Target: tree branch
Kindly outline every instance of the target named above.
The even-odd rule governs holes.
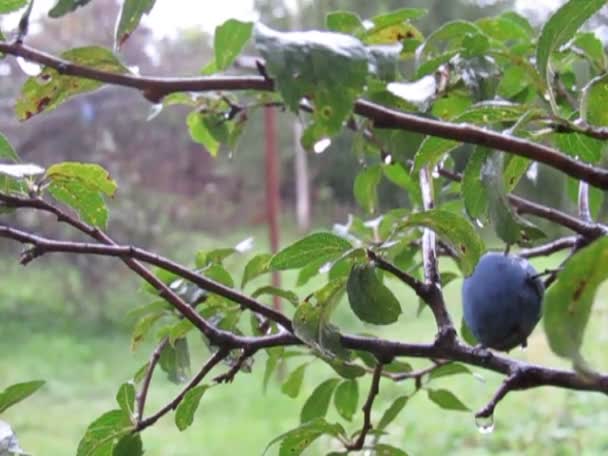
[[[556,209],[538,204],[511,193],[507,195],[510,204],[520,213],[525,213],[539,217],[563,226],[590,239],[595,239],[601,236],[608,234],[608,228],[602,224],[586,222]],[[455,182],[460,182],[462,179],[462,174],[440,167],[438,171],[440,175]]]
[[[570,176],[602,189],[608,189],[608,171],[583,163],[549,147],[473,125],[457,124],[430,119],[389,108],[359,98],[354,105],[354,112],[373,121],[376,128],[401,129],[444,138],[466,143],[481,145],[524,157],[540,162],[559,170]],[[61,59],[18,42],[0,42],[0,52],[23,58],[53,68],[62,74],[91,79],[110,84],[134,88],[142,91],[145,97],[155,103],[160,101],[165,95],[176,92],[189,91],[193,92],[246,90],[269,91],[274,90],[274,82],[267,77],[253,76],[246,76],[183,78],[168,78],[148,77],[111,73],[80,65]]]
[[[222,296],[234,302],[279,324],[291,332],[291,321],[280,312],[264,305],[256,300],[233,289],[225,286],[166,258],[160,256],[132,246],[119,246],[108,236],[99,230],[88,225],[57,207],[39,198],[29,199],[0,194],[0,199],[7,207],[18,208],[32,208],[52,213],[57,216],[59,220],[67,223],[84,233],[98,240],[107,246],[118,247],[117,249],[110,249],[100,254],[120,257],[130,268],[140,269],[136,262],[132,262],[137,259],[162,268],[190,281],[205,290]],[[46,242],[46,251],[58,251],[80,253],[69,248],[79,249],[84,247],[71,247],[56,241]],[[93,250],[100,248],[99,252],[103,251],[103,246],[96,244],[90,244]],[[24,241],[35,244],[34,238],[30,241]],[[91,250],[85,253],[96,253]]]
[[[224,349],[220,349],[211,356],[201,369],[190,381],[175,398],[154,414],[140,421],[135,427],[134,431],[138,432],[152,425],[163,416],[170,411],[176,409],[188,391],[197,386],[212,369],[228,355],[229,351]]]
[[[364,417],[363,425],[358,435],[357,440],[345,446],[347,450],[351,451],[362,450],[366,437],[368,433],[372,428],[371,419],[371,414],[374,401],[379,391],[379,385],[382,374],[383,364],[379,362],[376,366],[372,375],[372,379],[367,399],[362,409]]]
[[[390,273],[414,290],[414,291],[419,297],[423,299],[427,296],[426,291],[425,284],[406,272],[400,269],[390,262],[384,259],[368,248],[367,253],[368,257],[380,268]]]
[[[563,237],[535,247],[521,250],[516,254],[524,258],[530,258],[534,257],[551,255],[552,254],[565,249],[572,248],[578,241],[578,236],[570,236],[566,237]]]
[[[155,348],[151,354],[145,376],[143,380],[141,388],[137,396],[136,405],[137,403],[136,416],[138,426],[143,417],[145,405],[152,377],[156,366],[160,358],[161,353],[168,343],[168,338],[164,338]]]
[[[424,286],[425,289],[423,299],[430,307],[438,327],[438,342],[445,338],[451,339],[455,338],[456,334],[449,313],[446,308],[441,288],[440,275],[438,269],[436,245],[436,235],[431,229],[423,228],[422,245],[422,251],[424,275],[425,279]],[[419,176],[423,206],[423,210],[431,210],[434,206],[433,185],[431,176],[427,166],[420,171]]]

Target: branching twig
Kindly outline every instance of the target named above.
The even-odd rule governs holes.
[[[152,425],[163,416],[170,411],[175,409],[183,399],[187,392],[198,385],[211,370],[228,355],[229,351],[224,349],[220,349],[212,355],[202,367],[200,371],[196,374],[177,396],[154,414],[140,421],[135,427],[134,431],[138,432]]]
[[[406,272],[400,269],[390,262],[384,259],[371,250],[367,250],[368,257],[380,268],[390,273],[414,290],[417,295],[422,298],[426,298],[426,291],[425,284],[420,281]]]
[[[565,249],[572,248],[578,241],[578,236],[566,236],[535,247],[520,250],[517,254],[518,255],[525,258],[531,258],[541,256],[547,256]]]
[[[236,375],[240,370],[244,363],[255,354],[256,350],[252,349],[245,348],[237,360],[231,368],[226,372],[214,378],[213,381],[220,383],[231,383]]]
[[[156,366],[160,358],[162,350],[165,348],[168,342],[168,338],[164,338],[156,347],[153,351],[150,357],[145,375],[139,392],[137,396],[136,407],[137,405],[136,418],[138,426],[143,417],[145,405],[152,377]]]
[[[492,398],[485,407],[475,414],[476,418],[488,418],[492,417],[494,412],[495,408],[500,401],[511,391],[518,388],[519,383],[521,383],[522,377],[516,371],[515,373],[506,378],[501,385]]]
[[[440,276],[438,268],[436,245],[436,238],[435,233],[426,227],[423,231],[422,242],[422,249],[423,265],[425,281],[424,300],[430,307],[438,327],[438,337],[437,341],[443,343],[445,338],[449,339],[453,339],[456,335],[449,313],[446,308],[441,287]],[[433,186],[432,179],[429,170],[425,167],[420,172],[420,183],[423,205],[424,210],[429,210],[434,208]]]
[[[379,385],[382,374],[383,367],[383,363],[378,363],[375,368],[372,377],[369,393],[366,401],[362,409],[364,417],[363,425],[355,441],[346,445],[346,449],[350,451],[354,451],[362,449],[365,442],[365,439],[368,433],[372,429],[371,418],[371,413],[374,401],[379,391]]]

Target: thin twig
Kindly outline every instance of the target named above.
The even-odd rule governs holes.
[[[252,349],[245,348],[237,360],[231,368],[226,372],[214,378],[213,381],[219,383],[231,383],[236,375],[240,370],[245,362],[249,359],[255,354],[256,350]]]
[[[155,348],[152,353],[149,360],[145,376],[142,383],[141,388],[137,396],[137,402],[136,419],[138,424],[140,423],[143,417],[145,405],[152,377],[156,366],[160,358],[162,350],[165,348],[168,343],[168,338],[164,338]]]
[[[492,417],[496,406],[511,390],[517,389],[519,382],[520,384],[521,379],[520,375],[516,372],[505,379],[501,385],[492,398],[485,407],[475,414],[475,418],[487,418]]]
[[[368,396],[366,401],[362,408],[364,419],[363,425],[355,441],[346,445],[346,449],[350,451],[354,451],[362,449],[365,442],[365,439],[368,433],[372,429],[371,418],[371,414],[374,401],[379,391],[379,385],[382,374],[383,367],[383,363],[378,363],[375,368],[373,374]]]
[[[581,181],[579,182],[578,199],[578,207],[579,217],[586,222],[591,223],[593,222],[591,214],[589,199],[589,185],[585,182]]]
[[[535,247],[520,250],[517,255],[524,258],[531,258],[541,256],[547,256],[565,249],[572,248],[578,241],[578,236],[566,236]]]
[[[175,409],[183,399],[187,392],[197,386],[212,369],[228,355],[229,351],[224,349],[220,349],[212,355],[202,367],[201,369],[180,392],[177,396],[154,414],[140,421],[135,427],[134,431],[138,432],[152,425],[163,416],[170,411]]]
[[[368,257],[380,268],[390,273],[414,290],[417,295],[422,298],[426,298],[426,291],[425,284],[406,272],[400,269],[390,262],[384,259],[371,250],[367,250]]]

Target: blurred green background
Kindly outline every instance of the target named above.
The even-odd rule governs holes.
[[[55,111],[20,124],[15,121],[11,106],[25,77],[15,60],[0,61],[0,128],[25,160],[45,165],[66,159],[98,162],[110,170],[120,186],[116,198],[109,203],[112,213],[109,232],[116,240],[134,244],[190,264],[197,250],[233,245],[252,235],[256,251],[268,251],[264,209],[263,128],[260,115],[253,115],[239,147],[222,153],[216,160],[189,139],[184,118],[187,111],[170,106],[147,122],[150,106],[138,93],[110,87],[67,103]],[[87,425],[101,413],[114,407],[115,392],[147,360],[154,341],[148,339],[136,353],[129,351],[132,322],[125,314],[148,299],[139,289],[141,285],[118,260],[57,255],[43,257],[24,269],[18,265],[19,247],[5,241],[0,247],[0,387],[41,377],[49,382],[39,393],[1,416],[12,425],[23,448],[34,455],[72,455]],[[608,453],[608,401],[604,396],[546,388],[511,394],[496,410],[496,432],[482,436],[476,429],[472,413],[447,412],[436,407],[421,391],[410,401],[398,419],[389,428],[389,441],[415,455],[465,455],[595,455]],[[263,394],[262,382],[265,354],[258,355],[252,374],[239,374],[232,385],[215,387],[206,392],[193,425],[180,434],[169,415],[143,434],[146,454],[180,456],[235,454],[260,454],[273,437],[296,426],[303,401],[319,382],[336,374],[317,362],[308,369],[302,393],[295,401],[280,392],[280,380],[303,359],[290,360]],[[422,6],[430,10],[419,26],[425,34],[451,19],[474,19],[515,7],[537,25],[555,3],[500,1],[305,1],[257,0],[248,6],[266,23],[285,29],[297,24],[304,28],[321,27],[326,12],[338,9],[356,10],[363,18],[404,6]],[[123,58],[143,74],[196,75],[212,56],[210,30],[200,20],[157,29],[154,21],[138,30],[124,47]],[[353,154],[353,137],[346,131],[324,154],[308,156],[312,206],[311,228],[331,229],[332,223],[345,223],[349,213],[361,215],[352,198],[352,181],[361,165]],[[112,0],[99,0],[58,22],[39,17],[29,44],[53,53],[90,43],[110,46],[118,4]],[[294,155],[291,114],[279,115],[281,166],[281,238],[283,246],[299,234],[294,218]],[[428,311],[416,318],[417,298],[397,282],[392,282],[405,310],[398,323],[380,331],[381,336],[410,341],[430,341],[434,328]],[[484,405],[500,383],[500,377],[474,368],[476,375],[438,379],[437,386],[449,388],[474,410]],[[564,177],[540,166],[536,179],[524,179],[516,191],[532,199],[568,210],[572,207]],[[600,290],[584,352],[595,365],[607,367],[608,301]],[[17,225],[67,240],[74,235],[49,217],[21,213],[7,218]],[[565,365],[550,353],[539,325],[526,351],[514,351],[514,357],[554,366]],[[157,409],[179,390],[160,371],[155,376],[147,412]],[[374,416],[377,420],[395,397],[412,391],[412,384],[383,382]],[[343,301],[334,320],[340,328],[366,332]],[[380,192],[383,209],[407,205],[407,196],[387,187]],[[460,280],[446,287],[446,297],[456,322],[460,320]],[[296,290],[294,275],[284,274],[283,285],[302,296],[323,284],[320,280]],[[207,356],[201,342],[192,337],[194,369]],[[229,271],[239,278],[245,258],[236,256],[228,261]],[[539,270],[559,265],[559,256],[534,261]],[[307,454],[326,454],[329,443],[321,439]],[[455,167],[461,167],[469,152],[466,147],[454,154]],[[227,1],[221,8],[229,18],[231,9],[245,3]],[[353,432],[361,424],[358,414],[349,429]],[[414,153],[414,147],[404,147],[406,155]],[[448,261],[441,265],[448,270],[454,266]]]

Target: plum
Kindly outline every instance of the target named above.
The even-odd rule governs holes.
[[[508,351],[519,345],[526,346],[527,338],[533,330],[541,316],[544,285],[534,269],[526,259],[513,255],[508,255],[498,252],[488,252],[481,258],[472,275],[463,280],[462,297],[465,322],[482,346],[504,351]]]

